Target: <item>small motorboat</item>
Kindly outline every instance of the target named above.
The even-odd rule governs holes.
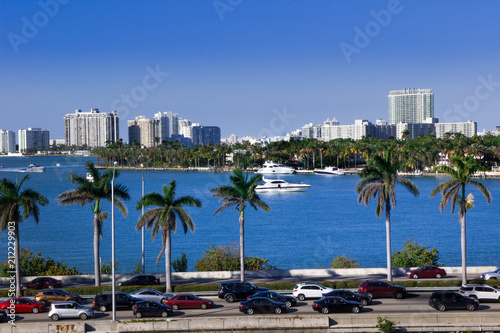
[[[43,172],[45,171],[45,167],[38,165],[34,163],[30,162],[26,170],[24,171],[29,172]]]
[[[266,161],[263,167],[259,169],[258,169],[257,173],[264,174],[292,174],[296,172],[293,168],[280,164],[268,161]]]
[[[299,192],[304,191],[312,185],[301,183],[290,183],[284,180],[280,179],[270,179],[262,178],[264,182],[260,184],[256,187],[255,191],[260,193],[265,192]]]
[[[336,167],[326,167],[323,169],[314,169],[314,173],[318,174],[333,175],[345,175],[345,174],[344,170],[340,169],[339,169]]]

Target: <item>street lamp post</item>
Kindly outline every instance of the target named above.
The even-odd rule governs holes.
[[[142,272],[144,275],[145,271],[145,234],[144,225],[141,229],[142,235]],[[141,164],[142,174],[142,196],[143,198],[145,193],[144,188],[144,164]],[[142,205],[142,217],[144,214],[144,205]]]
[[[116,291],[115,284],[116,286],[115,279],[115,230],[114,207],[114,185],[115,171],[117,163],[115,160],[113,168],[113,174],[111,186],[111,193],[112,199],[111,197],[112,209],[112,224],[111,228],[112,238],[112,291],[112,321],[116,321]]]

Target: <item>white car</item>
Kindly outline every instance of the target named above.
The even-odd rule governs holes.
[[[85,306],[83,306],[76,302],[72,301],[64,301],[62,302],[53,302],[51,305],[50,310],[48,314],[48,317],[55,321],[60,319],[73,318],[79,318],[85,320],[90,317],[94,317],[94,312],[92,308]]]
[[[486,272],[481,274],[480,278],[484,280],[495,279],[500,280],[500,267],[498,268],[492,272]]]
[[[171,294],[166,294],[154,289],[144,289],[128,294],[134,298],[138,298],[147,301],[152,301],[164,304],[166,299],[170,299],[174,296]]]
[[[496,301],[500,302],[500,290],[492,287],[488,285],[480,284],[468,284],[461,287],[459,291],[461,295],[481,300],[487,300]]]
[[[293,292],[293,296],[297,298],[299,301],[303,301],[307,298],[313,298],[318,299],[323,297],[322,294],[327,293],[333,291],[333,288],[324,287],[318,284],[310,283],[302,283],[304,284],[299,284],[295,286]]]

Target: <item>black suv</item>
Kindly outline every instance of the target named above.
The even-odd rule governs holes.
[[[429,306],[430,306],[440,311],[452,310],[455,309],[466,309],[470,311],[474,311],[478,308],[479,304],[478,300],[471,298],[463,296],[455,292],[451,291],[440,291],[432,293],[429,299]]]
[[[372,304],[372,300],[369,296],[357,294],[349,290],[343,290],[337,289],[327,293],[325,293],[321,296],[326,297],[337,296],[345,299],[349,301],[355,301],[360,303],[364,306],[369,305],[367,304]]]
[[[218,298],[225,299],[229,303],[233,302],[236,300],[246,300],[248,296],[249,296],[262,291],[268,291],[269,289],[261,287],[257,287],[250,283],[246,282],[222,282],[219,289],[218,294]]]
[[[160,283],[160,279],[152,275],[138,275],[128,280],[118,283],[118,286],[143,285],[159,285]]]
[[[135,298],[125,293],[121,292],[115,292],[115,305],[117,310],[123,309],[125,310],[129,310],[133,309],[134,304],[138,302],[143,301],[142,300]],[[98,309],[103,312],[112,309],[112,292],[102,292],[104,293],[97,294],[94,299],[93,304],[93,309],[96,310]]]

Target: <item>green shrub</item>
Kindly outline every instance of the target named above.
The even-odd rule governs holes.
[[[407,240],[403,245],[402,249],[398,251],[394,251],[391,256],[392,258],[392,263],[394,267],[419,267],[425,265],[437,265],[439,258],[439,253],[437,249],[433,248],[428,251],[428,247],[424,247],[419,245],[416,240]]]
[[[112,274],[112,266],[111,262],[109,262],[101,264],[101,274]],[[115,273],[118,268],[119,264],[119,263],[115,261]]]
[[[182,253],[180,258],[175,259],[172,263],[172,266],[175,272],[187,272],[188,268],[188,265],[186,255],[185,253]]]
[[[203,257],[196,262],[195,267],[196,271],[240,271],[240,263],[239,250],[236,244],[231,245],[214,247],[213,245],[210,245],[208,250],[205,250]],[[260,270],[277,270],[276,267],[268,263],[268,259],[253,256],[245,258],[245,269],[257,271]]]
[[[360,266],[358,262],[354,259],[344,256],[337,256],[339,257],[334,258],[330,266],[330,268],[334,269],[337,268],[359,268]]]

